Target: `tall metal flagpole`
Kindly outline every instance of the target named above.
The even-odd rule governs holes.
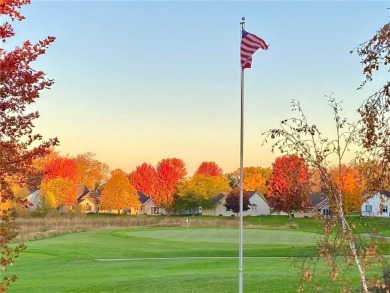
[[[239,293],[243,293],[243,145],[244,123],[244,70],[241,66],[241,109],[240,132],[240,207],[239,230]],[[241,39],[242,37],[242,32],[245,28],[245,17],[242,17],[242,22],[240,22],[241,28]]]

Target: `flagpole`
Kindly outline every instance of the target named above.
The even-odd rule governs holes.
[[[239,234],[239,293],[243,293],[243,145],[244,123],[244,70],[241,66],[241,101],[240,136],[240,203]],[[242,32],[245,28],[245,17],[242,17],[242,22],[240,22],[241,28],[241,38],[242,36]]]

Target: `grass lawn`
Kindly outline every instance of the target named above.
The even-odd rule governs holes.
[[[68,234],[46,239],[26,242],[28,248],[8,271],[17,274],[19,279],[8,292],[124,292],[170,292],[174,293],[205,292],[238,292],[238,230],[231,228],[160,228],[109,229]],[[261,229],[250,228],[244,230],[244,292],[296,292],[298,273],[289,257],[311,254],[315,252],[314,243],[318,234],[304,231]],[[339,292],[339,286],[328,282],[325,274],[319,269],[320,276],[317,280],[326,287],[321,292]]]

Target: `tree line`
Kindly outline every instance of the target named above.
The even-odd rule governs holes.
[[[90,190],[101,190],[100,203],[100,209],[121,211],[126,208],[139,206],[137,190],[151,197],[156,206],[162,207],[169,211],[173,209],[194,211],[199,207],[212,208],[214,204],[213,200],[218,194],[223,192],[227,194],[228,210],[237,211],[240,176],[239,169],[229,173],[224,173],[217,163],[205,161],[201,163],[192,176],[188,176],[184,161],[177,158],[170,158],[162,159],[155,167],[147,163],[143,163],[128,173],[120,169],[111,170],[108,165],[96,159],[92,153],[80,154],[74,157],[69,156],[63,157],[53,150],[44,157],[33,160],[34,170],[28,178],[24,187],[9,179],[10,186],[21,200],[32,191],[39,189],[46,205],[52,208],[77,206],[80,193],[80,184]],[[265,197],[273,210],[290,214],[306,210],[311,206],[309,194],[313,192],[329,192],[326,185],[322,184],[321,177],[318,171],[309,167],[303,159],[295,155],[285,155],[276,158],[271,167],[244,167],[243,172],[243,191],[257,191]],[[344,210],[347,214],[359,210],[364,200],[364,190],[374,172],[375,162],[366,162],[362,161],[358,164],[351,166],[342,165],[343,173],[335,166],[328,167],[327,171],[332,182],[340,186],[343,197]],[[244,210],[249,209],[249,201],[245,198]],[[381,172],[378,163],[376,172]]]

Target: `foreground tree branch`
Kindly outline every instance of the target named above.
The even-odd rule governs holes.
[[[330,97],[329,104],[332,110],[335,124],[335,135],[333,139],[325,138],[315,124],[309,124],[298,101],[292,101],[292,110],[298,112],[298,117],[283,120],[279,128],[270,130],[264,133],[265,138],[263,144],[270,140],[274,141],[272,151],[278,150],[282,153],[295,154],[304,160],[311,170],[318,172],[328,199],[334,210],[334,218],[330,220],[324,219],[321,239],[317,248],[320,257],[330,268],[330,279],[334,281],[339,280],[339,268],[338,259],[343,259],[345,264],[353,263],[358,270],[363,292],[369,292],[365,271],[371,263],[362,261],[368,253],[373,253],[372,244],[367,245],[363,242],[359,242],[359,248],[356,244],[357,239],[353,229],[346,219],[344,204],[344,196],[342,191],[343,181],[349,169],[358,163],[370,162],[382,153],[372,153],[372,149],[360,151],[362,127],[360,123],[350,123],[340,116],[341,106],[334,98]],[[311,279],[313,274],[309,272],[310,265],[302,265],[302,280]],[[329,170],[332,163],[336,163],[337,181],[333,180]],[[365,195],[368,188],[372,190],[373,184],[366,182],[363,191]],[[356,149],[351,160],[347,160],[346,155],[352,153],[352,149]]]
[[[26,183],[28,176],[32,171],[32,160],[43,156],[47,153],[49,148],[58,144],[57,138],[44,142],[40,134],[33,134],[34,120],[39,117],[38,112],[27,113],[26,108],[40,97],[40,92],[52,86],[53,80],[47,79],[43,71],[36,71],[30,67],[30,63],[36,60],[39,56],[43,55],[55,38],[50,36],[33,45],[29,40],[9,51],[0,47],[0,233],[0,268],[1,272],[0,287],[0,292],[6,291],[10,284],[16,280],[16,276],[5,274],[8,265],[12,264],[20,252],[26,247],[22,244],[10,247],[9,242],[19,234],[12,215],[12,210],[17,206],[28,206],[28,202],[15,196],[9,185],[10,180],[22,186]],[[4,43],[11,37],[15,36],[11,23],[16,20],[20,21],[24,19],[18,10],[24,5],[29,4],[30,0],[1,0],[0,5],[0,15],[2,20],[8,18],[11,22],[0,23],[0,41]]]

